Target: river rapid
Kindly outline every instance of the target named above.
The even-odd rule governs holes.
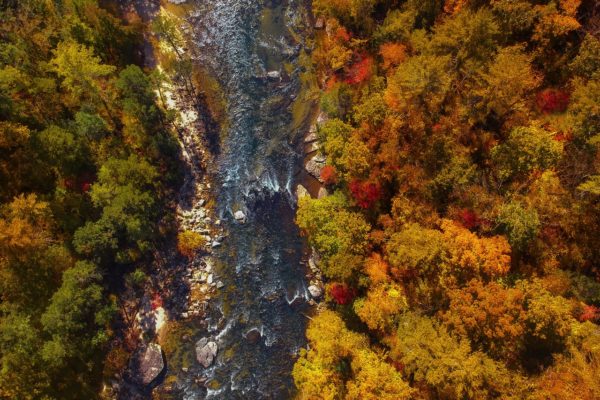
[[[299,350],[305,343],[306,313],[309,307],[302,260],[306,247],[294,223],[294,181],[302,164],[302,137],[307,127],[308,111],[299,116],[291,112],[301,90],[299,59],[308,30],[308,7],[304,1],[224,0],[198,0],[190,2],[186,18],[190,25],[194,61],[216,78],[225,97],[227,122],[213,164],[209,168],[212,178],[217,215],[221,220],[227,237],[214,253],[215,270],[225,286],[212,300],[205,330],[195,334],[217,341],[219,349],[215,363],[207,369],[195,364],[183,373],[175,370],[168,373],[177,377],[178,399],[285,399],[293,396],[292,368]],[[243,211],[244,221],[235,220],[234,214]],[[188,345],[185,351],[193,353],[195,347]],[[199,385],[198,376],[204,377]]]

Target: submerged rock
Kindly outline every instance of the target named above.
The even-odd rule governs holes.
[[[163,371],[165,367],[161,346],[155,343],[151,343],[142,347],[135,352],[130,362],[130,366],[132,375],[132,381],[138,385],[147,386],[151,384]]]
[[[253,328],[245,334],[245,337],[248,342],[252,344],[256,344],[260,340],[262,336],[259,330],[255,328]]]
[[[218,346],[215,342],[211,341],[207,338],[201,338],[196,344],[196,357],[198,362],[206,368],[208,368],[213,362],[218,350]]]

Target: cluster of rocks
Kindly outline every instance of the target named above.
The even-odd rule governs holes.
[[[307,279],[309,279],[309,285],[307,289],[310,294],[312,302],[317,301],[322,298],[324,292],[324,288],[323,279],[322,273],[319,267],[320,257],[314,248],[313,248],[309,257],[308,262],[309,269],[307,273]]]
[[[212,264],[212,260],[209,255],[201,259],[197,266],[189,269],[185,275],[185,281],[189,286],[190,290],[186,297],[187,310],[181,313],[182,318],[186,318],[199,316],[203,316],[207,310],[209,301],[212,297],[215,291],[224,287],[224,283],[216,277]]]
[[[305,164],[306,171],[321,183],[317,196],[319,199],[329,195],[327,188],[322,184],[324,183],[321,177],[321,172],[326,163],[326,157],[319,151],[321,147],[318,138],[318,127],[327,121],[328,117],[322,112],[318,115],[316,123],[311,126],[304,140],[305,146],[305,154],[309,155],[313,154]],[[320,257],[314,248],[313,248],[308,259],[307,279],[309,280],[309,285],[307,289],[311,297],[309,302],[312,306],[323,297],[324,291],[323,276],[319,267]],[[303,186],[299,184],[296,189],[296,195],[298,199],[310,195],[309,191]]]
[[[306,162],[305,167],[306,171],[322,183],[321,172],[326,164],[326,157],[319,151],[321,146],[318,140],[318,134],[317,136],[318,127],[325,123],[328,119],[327,115],[321,112],[317,118],[316,124],[312,125],[304,140],[306,146],[305,150],[305,154],[309,155],[314,153],[310,159]]]

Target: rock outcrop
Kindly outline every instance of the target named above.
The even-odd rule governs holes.
[[[317,154],[309,160],[306,164],[305,168],[308,173],[323,183],[321,176],[321,171],[325,165],[326,159],[322,154]]]

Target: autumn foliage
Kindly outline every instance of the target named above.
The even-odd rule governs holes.
[[[537,104],[541,112],[548,114],[559,112],[564,112],[567,108],[570,98],[569,94],[563,91],[556,89],[545,89],[537,95]]]
[[[312,244],[321,243],[328,294],[325,303],[354,335],[368,334],[369,348],[378,356],[377,375],[384,364],[398,373],[417,399],[600,399],[600,346],[600,283],[598,276],[600,209],[597,204],[600,193],[600,44],[590,2],[577,0],[537,1],[475,1],[461,0],[382,2],[363,0],[314,0],[314,11],[328,20],[313,56],[323,88],[321,111],[330,118],[320,128],[323,151],[338,176],[332,196],[299,206],[297,221]],[[302,398],[356,399],[356,387],[368,388],[355,368],[357,360],[372,360],[341,348],[334,367],[322,357],[333,344],[313,330],[337,319],[328,311],[309,327],[310,348],[296,364],[303,374],[294,376]],[[381,375],[380,383],[361,393],[362,398],[388,398]],[[368,235],[354,235],[351,220],[358,227],[369,226]],[[336,371],[346,371],[343,380]]]
[[[366,181],[361,181],[356,179],[349,183],[349,188],[353,198],[360,207],[366,209],[370,208],[381,198],[382,194],[382,189],[378,183]]]
[[[356,56],[357,60],[352,65],[347,68],[345,75],[345,82],[349,84],[359,84],[367,80],[371,75],[373,67],[373,60],[371,57],[363,55]]]
[[[326,165],[321,171],[320,176],[322,180],[325,185],[334,185],[338,183],[338,175],[336,170],[335,167],[334,167],[330,165]]]
[[[356,295],[356,290],[350,287],[345,284],[337,283],[333,283],[327,286],[327,292],[336,303],[340,305],[346,305],[350,303]]]

